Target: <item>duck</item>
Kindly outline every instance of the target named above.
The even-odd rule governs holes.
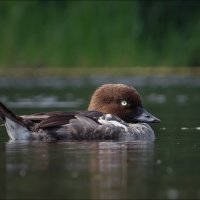
[[[88,109],[84,111],[75,111],[71,112],[61,111],[54,111],[41,113],[37,113],[29,115],[17,115],[14,113],[1,102],[0,103],[0,119],[3,121],[8,134],[11,140],[24,140],[57,141],[63,140],[68,141],[74,140],[79,141],[85,140],[92,141],[106,140],[127,141],[143,140],[144,141],[155,141],[155,134],[149,123],[157,123],[161,120],[149,113],[143,106],[141,97],[134,87],[123,84],[103,84],[95,90],[91,97],[89,104]]]

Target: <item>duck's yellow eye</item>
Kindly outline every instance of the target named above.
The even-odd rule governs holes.
[[[127,101],[122,101],[121,104],[122,106],[126,106],[127,105]]]

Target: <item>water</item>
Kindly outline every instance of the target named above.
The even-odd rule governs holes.
[[[178,199],[182,198],[189,199],[200,198],[200,179],[199,175],[200,157],[200,136],[199,105],[200,100],[199,85],[189,84],[160,86],[152,85],[138,85],[137,88],[143,98],[143,102],[146,109],[161,119],[161,123],[152,126],[155,131],[156,139],[155,143],[137,142],[115,142],[111,141],[97,142],[64,142],[54,143],[32,142],[10,142],[4,128],[0,126],[0,185],[0,198],[15,199],[73,199],[77,198],[82,199],[161,199]],[[39,111],[62,110],[81,110],[86,108],[91,94],[96,85],[84,84],[79,86],[47,87],[31,87],[1,87],[0,99],[12,108],[13,111],[19,114],[26,114]]]

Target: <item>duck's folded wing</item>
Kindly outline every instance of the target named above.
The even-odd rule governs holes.
[[[70,123],[70,120],[75,118],[75,115],[57,115],[53,116],[49,116],[46,118],[42,120],[38,123],[36,124],[35,129],[36,130],[41,129],[45,129],[58,128],[65,125]]]
[[[71,113],[59,113],[52,115],[45,119],[35,125],[34,130],[36,132],[41,132],[38,130],[43,130],[50,136],[56,139],[63,139],[70,140],[68,139],[83,140],[92,140],[97,139],[95,140],[104,139],[114,139],[118,138],[119,132],[112,124],[101,124],[98,120],[100,116],[103,116],[103,114],[98,112],[91,112],[85,111],[87,112]]]
[[[51,117],[59,117],[63,116],[64,117],[69,118],[76,114],[78,112],[66,112],[54,111],[56,112],[41,113],[37,113],[29,115],[21,115],[20,117],[24,119],[24,120],[28,120],[34,122],[34,123],[38,123],[42,122],[42,121],[47,119]]]

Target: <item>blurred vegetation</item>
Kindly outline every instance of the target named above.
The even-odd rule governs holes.
[[[104,67],[115,66],[119,67],[140,66],[200,66],[200,1],[188,1],[184,0],[164,1],[48,1],[0,1],[0,67],[40,67],[44,66],[55,67]]]

